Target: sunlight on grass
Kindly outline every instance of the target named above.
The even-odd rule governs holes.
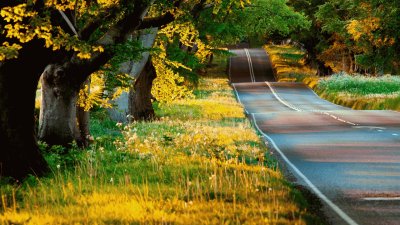
[[[385,109],[400,110],[400,77],[387,75],[379,77],[371,77],[359,75],[350,75],[343,73],[338,73],[326,79],[321,80],[316,90],[323,97],[338,104],[344,105],[354,109]]]
[[[304,57],[305,53],[296,47],[289,45],[265,45],[264,48],[268,53],[271,61],[273,65],[274,71],[276,75],[279,82],[303,82],[312,88],[318,83],[318,77],[314,75],[316,71],[305,64]]]
[[[157,114],[161,119],[151,122],[139,122],[128,125],[115,125],[106,118],[103,113],[97,112],[92,122],[96,142],[86,151],[75,150],[65,155],[57,155],[54,151],[46,154],[54,173],[47,178],[39,178],[31,177],[21,184],[10,185],[1,184],[0,224],[318,224],[319,219],[307,212],[307,205],[301,195],[285,181],[275,162],[269,158],[269,153],[264,144],[244,116],[243,109],[236,101],[224,73],[224,68],[222,64],[209,70],[208,76],[202,79],[193,99],[166,104],[155,105]]]

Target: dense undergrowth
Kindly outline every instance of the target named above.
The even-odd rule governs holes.
[[[349,107],[354,109],[367,110],[381,109],[400,110],[400,77],[393,75],[389,75],[374,77],[359,74],[351,75],[344,73],[340,73],[327,77],[319,77],[315,76],[316,72],[309,68],[304,62],[303,57],[305,53],[293,46],[287,45],[281,46],[265,46],[266,50],[269,54],[279,81],[284,82],[303,82],[316,91],[321,97],[337,104]]]
[[[83,151],[74,146],[69,152],[59,146],[44,151],[53,173],[44,178],[31,177],[22,182],[11,185],[6,183],[0,184],[0,224],[320,224],[319,220],[307,211],[307,205],[300,193],[287,182],[276,167],[276,163],[269,158],[270,153],[243,114],[243,109],[236,101],[226,78],[222,60],[219,66],[209,69],[207,76],[202,79],[193,99],[177,101],[171,104],[155,104],[157,114],[159,119],[152,122],[140,122],[129,125],[116,124],[109,119],[106,112],[101,110],[92,113],[91,130],[95,140],[91,147]],[[45,144],[41,143],[42,149],[46,149]]]

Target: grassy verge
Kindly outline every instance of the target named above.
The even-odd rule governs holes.
[[[318,78],[313,70],[306,66],[302,60],[304,53],[293,46],[285,45],[281,46],[264,46],[269,54],[279,81],[284,82],[303,82],[316,91],[321,97],[334,103],[355,109],[366,110],[381,109],[400,110],[400,78],[396,76],[370,77],[358,75],[349,75],[342,73],[336,74],[327,78]]]
[[[60,148],[53,148],[46,156],[52,167],[52,175],[46,178],[31,177],[19,185],[1,184],[0,224],[320,224],[319,220],[307,211],[307,204],[297,190],[285,181],[281,173],[275,168],[275,163],[268,158],[269,152],[243,114],[243,109],[236,101],[224,73],[224,67],[222,63],[217,67],[210,69],[206,78],[202,79],[193,99],[179,101],[169,105],[156,105],[159,121],[135,123],[129,126],[115,125],[103,111],[96,112],[91,124],[95,142],[89,150],[83,151],[76,149],[66,153]]]
[[[396,76],[370,77],[358,75],[350,75],[341,73],[332,76],[327,79],[321,80],[317,86],[316,90],[322,97],[335,103],[355,109],[381,109],[400,110],[400,78]]]
[[[293,46],[289,45],[267,45],[263,47],[268,53],[274,69],[278,82],[304,82],[312,88],[318,83],[318,77],[311,74],[316,74],[316,71],[307,66],[304,61],[304,52]]]

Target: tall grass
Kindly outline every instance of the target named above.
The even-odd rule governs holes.
[[[340,73],[331,76],[327,79],[321,80],[318,85],[320,89],[322,89],[328,92],[338,93],[339,92],[343,92],[356,95],[367,95],[382,94],[387,95],[400,94],[400,77],[396,76],[371,77],[359,75],[349,75],[344,73]]]
[[[312,88],[316,85],[319,77],[315,76],[316,71],[306,64],[305,60],[305,56],[306,52],[302,51],[297,47],[289,45],[265,45],[264,48],[269,55],[278,82],[303,82],[308,85]]]
[[[329,100],[337,104],[343,105],[354,109],[365,110],[380,110],[385,109],[396,110],[400,110],[400,77],[387,75],[380,77],[373,77],[358,75],[349,75],[342,73],[336,74],[326,79],[321,80],[315,90],[324,98]]]
[[[161,104],[156,106],[156,111],[160,119],[152,122],[140,122],[129,125],[113,124],[104,113],[98,111],[92,121],[92,130],[96,140],[89,149],[82,151],[76,147],[68,152],[58,146],[45,152],[52,169],[52,174],[44,178],[31,177],[19,184],[0,184],[0,224],[318,224],[320,220],[306,210],[307,204],[299,193],[283,178],[274,161],[269,158],[270,153],[244,116],[243,109],[236,101],[224,73],[224,64],[208,70],[209,76],[202,79],[194,99],[178,101],[169,105]]]

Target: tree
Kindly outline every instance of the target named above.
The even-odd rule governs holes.
[[[363,68],[371,71],[376,74],[390,73],[394,73],[398,72],[398,67],[400,60],[399,56],[400,42],[399,38],[400,32],[400,25],[397,20],[400,16],[400,2],[397,0],[384,1],[368,0],[363,1],[359,0],[354,0],[354,3],[360,6],[357,14],[347,20],[347,31],[355,45],[361,51],[356,54],[355,59],[358,65]]]
[[[308,18],[311,22],[311,28],[304,30],[299,31],[301,32],[292,33],[291,38],[299,42],[303,45],[307,52],[306,58],[306,62],[317,69],[317,75],[326,75],[331,73],[332,69],[326,66],[324,62],[317,58],[321,51],[327,44],[327,40],[329,39],[329,35],[325,34],[321,31],[321,26],[316,19],[315,14],[319,7],[327,1],[323,0],[289,0],[288,3],[290,5],[297,11],[304,13]]]
[[[106,63],[115,53],[114,46],[125,42],[131,33],[145,23],[143,18],[153,1],[134,1],[126,0],[115,3],[106,2],[101,4],[83,1],[77,6],[77,1],[65,1],[58,3],[51,1],[14,1],[10,3],[1,2],[1,26],[4,31],[0,37],[2,44],[0,51],[0,83],[1,126],[0,135],[2,145],[0,162],[2,176],[23,177],[30,173],[43,174],[47,168],[46,164],[38,150],[35,137],[33,119],[35,91],[41,73],[48,64],[44,81],[47,85],[44,91],[49,94],[49,99],[55,107],[43,114],[43,118],[50,118],[47,122],[50,129],[41,130],[41,136],[50,143],[68,143],[72,141],[74,129],[69,126],[76,126],[75,119],[71,116],[66,117],[70,121],[59,124],[63,118],[57,119],[57,114],[67,111],[73,112],[75,107],[77,93],[81,84],[85,82],[89,75]],[[56,140],[57,131],[62,131],[66,140]],[[50,49],[62,53],[60,57],[53,58]],[[73,25],[70,19],[64,19],[70,15],[76,16]],[[26,77],[24,82],[20,82],[22,76]]]
[[[152,88],[152,93],[156,100],[163,102],[168,102],[186,96],[190,96],[189,89],[185,87],[189,83],[195,85],[199,76],[195,72],[210,63],[212,56],[215,52],[223,52],[218,47],[230,44],[235,44],[245,37],[250,36],[257,36],[264,37],[269,35],[274,32],[278,32],[286,35],[293,30],[307,27],[308,23],[304,17],[300,14],[295,12],[285,4],[285,1],[277,0],[268,1],[264,0],[259,0],[250,2],[226,0],[211,4],[206,1],[200,1],[192,7],[180,9],[182,14],[187,16],[181,16],[177,18],[158,32],[158,36],[156,40],[156,45],[159,51],[153,56],[153,63],[155,67],[157,75]],[[149,107],[148,114],[152,114],[151,103],[149,97],[147,101]],[[267,10],[274,13],[266,14]],[[131,115],[136,115],[133,111]]]
[[[125,121],[126,115],[128,115],[135,120],[151,119],[155,116],[151,101],[152,97],[162,102],[168,102],[191,94],[183,84],[184,79],[195,83],[197,78],[195,71],[200,68],[205,55],[210,55],[213,47],[204,45],[198,29],[195,25],[201,15],[206,9],[218,13],[213,9],[220,8],[225,5],[229,5],[233,8],[243,6],[243,1],[229,0],[215,2],[202,0],[200,1],[188,1],[179,5],[173,13],[180,16],[175,16],[173,20],[165,20],[156,27],[157,36],[150,35],[153,31],[145,31],[138,35],[138,39],[143,40],[147,47],[155,46],[155,50],[151,62],[148,62],[149,54],[143,54],[142,59],[137,62],[124,63],[130,65],[128,70],[132,76],[136,79],[129,93],[129,107],[127,106],[128,99],[124,95],[117,101],[118,105],[117,109],[112,110],[112,115],[119,120]],[[148,69],[153,67],[149,66],[144,67],[145,63],[147,65],[153,64],[157,76],[153,76],[153,72],[143,71],[143,69]],[[164,11],[163,6],[157,5],[152,12],[160,12]],[[214,20],[215,16],[207,18],[207,20]],[[202,49],[197,47],[202,45]],[[155,13],[154,17],[159,15]],[[149,75],[153,77],[144,77]]]
[[[16,179],[20,179],[29,174],[42,175],[48,171],[47,165],[38,148],[34,127],[34,104],[37,85],[40,75],[46,65],[51,62],[52,51],[42,48],[43,44],[42,41],[34,41],[24,45],[26,46],[19,52],[19,57],[16,59],[11,59],[4,62],[0,62],[0,144],[0,176],[10,176]],[[39,62],[35,60],[38,56],[41,60]]]
[[[381,74],[387,72],[397,72],[399,61],[399,39],[399,25],[396,21],[399,16],[399,2],[395,0],[391,1],[361,0],[353,0],[349,1],[339,0],[320,1],[318,0],[306,0],[302,1],[289,1],[295,8],[306,13],[313,20],[312,32],[302,32],[294,37],[304,44],[311,58],[315,58],[320,67],[330,67],[333,71],[360,72],[364,71],[375,74]]]

